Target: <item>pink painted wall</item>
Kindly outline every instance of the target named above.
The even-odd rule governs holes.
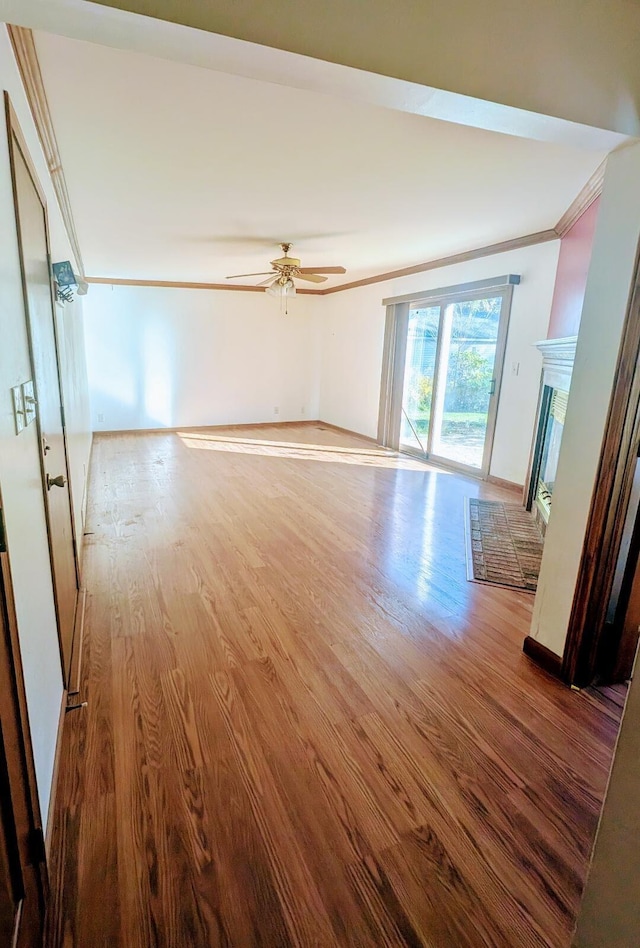
[[[597,197],[562,239],[547,338],[559,338],[578,334],[596,222],[601,197]]]

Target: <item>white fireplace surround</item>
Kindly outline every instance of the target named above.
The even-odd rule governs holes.
[[[571,336],[562,338],[542,340],[534,344],[543,355],[543,384],[564,391],[569,391],[576,350],[577,336]]]

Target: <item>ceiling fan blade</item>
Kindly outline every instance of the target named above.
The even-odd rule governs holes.
[[[316,268],[310,267],[301,267],[297,268],[299,273],[332,274],[342,274],[346,273],[346,268],[339,266],[334,267],[320,267]]]
[[[302,273],[296,271],[294,278],[310,282],[317,283],[321,283],[326,281],[328,277],[312,273]]]
[[[272,273],[267,280],[261,282],[255,285],[259,287],[265,286],[269,286],[279,278],[277,274]]]
[[[249,277],[259,275],[265,275],[270,274],[274,271],[261,271],[263,272],[249,273],[227,276],[226,279],[234,279],[244,277]]]

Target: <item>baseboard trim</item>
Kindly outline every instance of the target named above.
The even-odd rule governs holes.
[[[311,426],[325,423],[317,419],[306,419],[297,421],[281,421],[265,422],[191,426],[187,425],[152,428],[117,429],[93,431],[93,436],[114,436],[132,434],[163,433],[190,432],[225,430],[242,430],[258,428],[273,428]]]
[[[516,492],[516,491],[522,495],[524,491],[524,485],[489,474],[486,478],[487,482],[500,487]]]
[[[60,768],[61,752],[64,726],[68,696],[67,690],[63,689],[56,739],[52,777],[49,801],[47,812],[47,817],[45,837],[45,849],[47,865],[50,864],[53,829],[56,806],[57,793],[60,780]]]
[[[529,635],[525,639],[523,645],[523,652],[538,665],[550,674],[558,678],[562,678],[562,658],[554,653],[547,647]]]
[[[331,423],[320,420],[314,423],[314,424],[323,426],[332,430],[358,438],[382,448],[377,439],[353,430],[344,428]]]
[[[177,426],[158,428],[121,429],[95,431],[93,436],[113,436],[138,434],[188,432],[211,431],[241,431],[251,429],[298,427],[311,427],[320,425],[329,429],[358,438],[369,443],[380,447],[379,443],[376,438],[369,437],[353,430],[344,428],[320,419],[306,419],[295,421],[282,421],[230,424],[221,425]]]

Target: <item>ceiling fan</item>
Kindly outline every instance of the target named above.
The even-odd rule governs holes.
[[[273,270],[269,271],[228,276],[226,279],[234,279],[269,275],[267,279],[256,285],[260,287],[264,286],[268,294],[279,296],[295,295],[296,287],[293,278],[313,283],[324,283],[328,278],[325,274],[344,274],[347,270],[343,267],[300,267],[300,259],[288,256],[292,243],[282,243],[281,246],[284,256],[270,262]]]

